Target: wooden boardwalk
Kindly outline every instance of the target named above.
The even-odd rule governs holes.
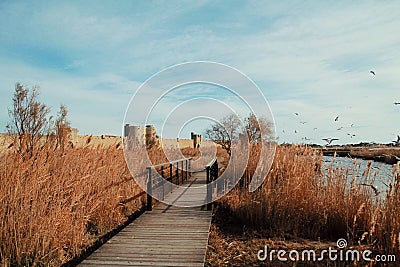
[[[97,250],[78,266],[88,266],[204,266],[204,262],[211,219],[211,211],[207,211],[205,207],[187,208],[168,205],[159,202],[151,211],[147,211]],[[178,203],[181,205],[190,205],[191,200],[206,197],[206,190],[204,186],[206,178],[206,171],[191,174],[190,179],[182,186],[196,188],[195,190],[188,191],[181,187],[175,190],[166,197],[173,203]]]

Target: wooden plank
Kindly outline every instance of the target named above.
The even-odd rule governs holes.
[[[149,255],[153,255],[155,254],[160,256],[167,255],[176,254],[180,256],[189,254],[192,255],[201,255],[201,254],[204,249],[204,247],[199,247],[194,249],[188,250],[181,247],[182,248],[171,248],[157,249],[151,250],[144,248],[140,249],[128,250],[122,250],[124,249],[117,250],[113,248],[109,249],[106,249],[98,250],[91,255],[91,258],[96,257],[100,255],[112,255],[116,256],[121,255],[141,255],[145,253]]]
[[[183,267],[192,266],[203,266],[205,265],[201,262],[202,263],[196,262],[171,262],[159,261],[155,262],[137,261],[122,261],[110,260],[106,261],[90,260],[86,260],[81,266],[101,266],[99,265],[108,266],[185,266]]]
[[[169,240],[173,241],[174,240],[183,240],[181,241],[190,240],[194,241],[197,240],[203,240],[208,237],[207,233],[198,234],[194,236],[189,236],[186,234],[177,234],[173,236],[158,234],[157,233],[153,235],[149,234],[141,234],[133,237],[127,236],[118,236],[120,237],[113,242],[119,242],[123,241],[128,242],[142,242],[146,240],[153,241],[154,244],[154,240],[163,240],[168,243]],[[153,237],[157,235],[157,239]]]
[[[207,211],[204,207],[185,208],[159,203],[152,210],[146,212],[97,250],[78,266],[183,266],[203,266],[208,239],[210,223],[211,223],[211,211]],[[171,204],[174,201],[180,205],[188,204],[205,199],[206,194],[205,179],[205,172],[197,172],[191,176],[184,186],[193,187],[189,190],[186,188],[181,187],[166,195]],[[202,182],[204,186],[199,186]]]
[[[184,248],[188,245],[190,245],[194,248],[188,249],[189,250],[200,249],[204,247],[204,240],[197,239],[199,240],[193,240],[187,239],[180,242],[177,239],[172,242],[167,241],[169,240],[155,240],[155,242],[149,242],[152,240],[148,239],[149,240],[135,240],[135,242],[129,242],[129,240],[123,241],[125,240],[118,240],[121,241],[112,244],[108,244],[110,248],[115,248],[121,250],[125,250],[138,251],[142,249],[145,249],[151,245],[160,250],[163,249],[177,249]],[[159,245],[157,247],[154,243],[158,241]]]
[[[144,248],[139,250],[123,250],[107,249],[103,249],[95,251],[93,254],[94,257],[101,255],[112,255],[116,256],[121,255],[143,255],[141,254],[145,253],[148,255],[157,255],[161,256],[166,255],[171,255],[171,252],[179,252],[179,256],[190,255],[199,255],[198,252],[200,252],[205,248],[201,247],[193,249],[188,250],[183,248],[157,249],[152,249],[152,250]]]
[[[152,262],[156,261],[175,262],[185,262],[189,261],[194,262],[201,262],[203,261],[203,257],[198,255],[184,254],[178,256],[180,257],[177,257],[177,255],[166,255],[168,254],[163,255],[159,255],[155,253],[153,254],[131,254],[133,255],[125,254],[120,255],[122,254],[115,255],[110,253],[111,254],[101,254],[95,255],[90,259],[93,260],[107,260],[130,261],[145,261]]]

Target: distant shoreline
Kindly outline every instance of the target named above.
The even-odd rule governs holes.
[[[388,164],[397,164],[400,160],[400,146],[376,145],[371,146],[336,146],[330,147],[320,148],[324,156],[333,156],[335,155],[339,157],[346,157],[359,158],[367,160],[371,160]]]
[[[346,157],[359,158],[367,160],[371,160],[388,164],[397,164],[400,160],[400,146],[396,146],[392,144],[378,144],[360,143],[358,144],[337,145],[327,146],[323,146],[315,144],[308,145],[315,149],[322,152],[324,156],[331,156]],[[74,141],[73,139],[74,146],[83,147],[88,145],[95,146],[101,146],[106,147],[113,146],[117,146],[121,148],[122,137],[115,135],[77,135]],[[0,137],[0,149],[5,149],[12,141],[9,135],[1,132]],[[289,146],[293,144],[291,144],[284,143],[279,146]],[[187,140],[181,139],[182,142]]]

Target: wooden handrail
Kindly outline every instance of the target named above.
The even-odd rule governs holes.
[[[155,168],[171,164],[173,164],[183,161],[190,160],[193,158],[191,157],[187,158],[184,158],[168,162],[162,163],[155,165],[147,166],[146,169],[153,168]]]
[[[207,210],[211,210],[212,208],[212,190],[213,192],[211,185],[212,181],[216,180],[218,177],[218,165],[217,158],[213,158],[206,166],[206,171],[207,195],[207,202],[208,202],[207,206]]]
[[[217,157],[214,157],[206,166],[205,164],[205,168],[210,167],[217,161]]]
[[[163,163],[145,167],[148,173],[147,180],[147,210],[150,211],[152,210],[152,196],[153,190],[158,188],[162,186],[162,198],[166,197],[165,196],[165,190],[164,186],[168,180],[172,183],[173,177],[177,177],[177,184],[183,183],[184,181],[188,179],[188,173],[190,169],[190,161],[192,158],[190,157]],[[157,172],[156,168],[161,167],[161,175],[165,174],[163,166],[169,166],[169,177],[161,177],[166,179],[163,179],[158,183],[156,187],[154,187],[153,180],[152,170],[155,170]],[[182,181],[179,180],[179,163],[181,163],[181,167]],[[175,174],[174,176],[173,169],[174,165],[176,170]],[[172,191],[172,184],[170,188]],[[184,166],[184,161],[185,163],[185,169]],[[185,176],[184,174],[185,171]]]

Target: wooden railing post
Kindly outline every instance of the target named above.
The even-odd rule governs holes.
[[[214,168],[214,173],[213,178],[215,181],[218,177],[218,162],[216,161],[214,165],[215,165]],[[223,185],[221,185],[221,181],[220,180],[217,184],[217,195],[219,196],[221,194],[223,187]]]
[[[184,167],[183,161],[181,161],[181,169],[182,181],[182,185],[184,182],[184,170],[183,165]]]
[[[210,172],[210,166],[207,166],[206,169],[206,174],[207,192],[207,210],[211,210],[212,209],[212,205],[211,201],[212,197],[212,193]]]
[[[187,180],[187,159],[185,159],[184,164],[184,172],[185,170],[184,174],[184,178],[186,182]]]
[[[169,179],[170,177],[171,187],[171,191],[172,191],[173,177],[172,168],[172,164],[171,162],[169,168],[170,166],[170,176]]]
[[[180,163],[176,162],[176,172],[175,170],[177,179],[177,183],[179,186],[179,164]]]
[[[190,175],[191,167],[191,158],[189,158],[187,162],[188,166],[187,167],[187,180],[191,174]]]
[[[152,182],[151,171],[151,167],[147,167],[148,173],[147,190],[147,210],[150,211],[152,210]]]
[[[165,199],[165,194],[166,188],[165,184],[170,180],[170,191],[167,192],[172,192],[173,184],[179,185],[188,179],[190,167],[190,162],[191,158],[183,158],[178,160],[167,162],[151,166],[146,167],[147,171],[147,190],[143,194],[147,193],[147,200],[146,207],[147,205],[147,210],[152,211],[152,195],[154,190],[158,190],[162,190],[161,195],[161,199]],[[156,174],[161,173],[161,177],[157,176],[157,181],[153,181],[153,168]],[[165,172],[168,172],[168,164],[169,166],[169,175]],[[175,172],[172,168],[176,167]],[[181,171],[178,170],[181,166]],[[162,188],[158,189],[158,188],[162,186]],[[185,168],[185,163],[186,165],[186,171]],[[158,180],[160,177],[161,181]],[[175,181],[173,180],[175,177]]]
[[[212,208],[212,204],[213,190],[212,183],[214,180],[215,182],[218,177],[218,163],[216,158],[215,158],[207,165],[206,166],[206,176],[207,190],[207,194],[206,198],[207,202],[207,210],[211,210]],[[217,192],[218,195],[218,186],[217,184],[215,185],[217,190],[216,194]]]
[[[164,166],[161,166],[161,170],[162,184],[163,182],[162,187],[162,199],[164,199],[165,195],[165,182],[166,182],[164,178]]]

